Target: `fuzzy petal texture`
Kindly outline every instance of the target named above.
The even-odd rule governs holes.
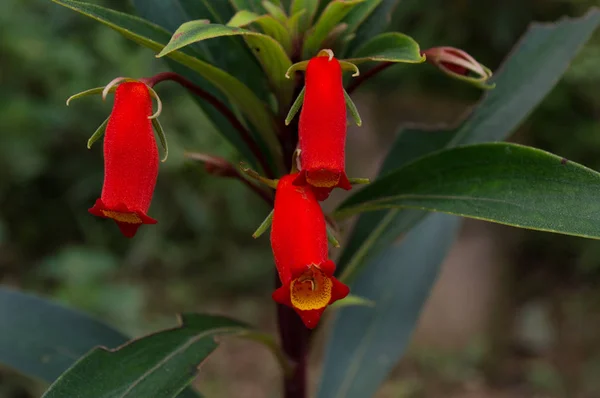
[[[334,277],[335,265],[328,257],[328,246],[325,219],[314,192],[309,186],[298,186],[293,183],[298,177],[298,173],[282,177],[279,181],[276,192],[274,212],[271,231],[271,243],[276,265],[282,285],[273,294],[273,299],[278,303],[292,307],[299,315],[308,328],[314,328],[328,305],[346,296],[349,292],[349,288]]]
[[[315,188],[318,200],[324,200],[335,186],[346,190],[352,189],[345,172],[345,149],[347,124],[346,115],[346,106],[343,88],[341,67],[337,59],[326,56],[319,56],[311,59],[308,64],[305,77],[305,96],[300,115],[299,126],[299,142],[301,171],[296,181],[296,185],[309,184]]]
[[[104,182],[101,197],[89,211],[96,216],[114,219],[125,237],[133,237],[141,224],[155,224],[157,221],[147,215],[151,202],[157,179],[159,162],[158,150],[151,122],[148,118],[152,113],[152,101],[148,87],[144,83],[134,82],[124,82],[117,87],[114,104],[106,130],[104,141]]]

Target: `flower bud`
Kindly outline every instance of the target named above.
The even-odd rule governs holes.
[[[152,101],[149,89],[143,82],[124,82],[117,86],[113,108],[106,129],[104,141],[104,182],[101,196],[89,211],[92,214],[100,217],[113,219],[126,237],[133,237],[141,224],[156,224],[158,222],[146,214],[149,209],[157,179],[159,159],[157,146],[150,118],[152,111]]]
[[[422,51],[428,62],[436,66],[441,70],[448,75],[474,84],[481,88],[488,89],[495,86],[485,83],[492,77],[492,72],[486,67],[475,60],[474,58],[464,51],[453,47],[437,47]]]
[[[328,305],[347,296],[350,289],[334,277],[335,265],[328,257],[328,243],[324,216],[315,195],[310,187],[293,185],[299,174],[289,174],[279,180],[276,192],[275,203],[271,232],[271,243],[276,265],[282,285],[273,294],[273,299],[278,303],[292,307],[298,314],[308,328],[313,328],[317,325],[322,314]]]
[[[342,71],[339,61],[333,57],[333,53],[321,52],[319,56],[312,58],[307,64],[305,78],[305,94],[299,121],[299,141],[301,172],[295,183],[301,185],[306,183],[314,187],[319,200],[326,199],[333,188],[339,187],[349,191],[351,187],[345,172],[345,147],[347,123],[346,116],[346,106],[342,81]]]

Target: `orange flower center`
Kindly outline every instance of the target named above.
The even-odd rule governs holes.
[[[321,170],[307,171],[306,175],[306,179],[307,183],[315,187],[319,187],[328,188],[333,187],[337,185],[340,179],[340,173],[325,169],[319,169]]]
[[[102,210],[103,215],[107,217],[115,220],[121,222],[133,224],[141,224],[142,222],[141,218],[135,213],[125,213],[113,211],[106,210]]]
[[[320,309],[328,305],[331,299],[332,293],[332,280],[322,271],[314,265],[302,275],[292,281],[290,286],[291,302],[294,308],[305,311],[310,310]]]

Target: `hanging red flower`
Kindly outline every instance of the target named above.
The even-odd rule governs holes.
[[[328,257],[328,245],[325,220],[323,213],[313,191],[308,186],[294,186],[294,182],[298,177],[298,173],[282,177],[278,182],[275,200],[275,206],[271,230],[271,243],[276,265],[282,285],[273,294],[273,299],[278,303],[292,307],[298,313],[307,328],[313,328],[317,325],[322,314],[328,305],[347,296],[350,289],[334,277],[335,265]]]
[[[314,57],[307,64],[305,78],[305,94],[299,121],[299,142],[301,171],[295,183],[301,185],[307,183],[315,188],[315,192],[319,200],[325,200],[333,188],[338,187],[349,191],[351,187],[345,172],[345,147],[347,123],[346,118],[346,106],[342,81],[342,71],[339,61],[333,57],[333,52],[325,55]]]
[[[152,114],[152,101],[148,86],[140,82],[123,82],[116,89],[114,104],[106,129],[104,141],[104,182],[101,196],[89,211],[93,215],[114,220],[125,237],[133,237],[141,224],[156,224],[158,222],[146,214],[149,209],[157,179],[159,159],[157,146],[150,118]]]

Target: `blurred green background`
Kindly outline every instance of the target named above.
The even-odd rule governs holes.
[[[64,100],[73,93],[104,84],[116,76],[146,77],[167,69],[153,54],[104,27],[46,0],[1,0],[0,5],[0,284],[43,295],[89,312],[134,336],[174,323],[174,313],[188,311],[226,313],[274,331],[274,305],[269,301],[274,274],[267,236],[255,241],[249,236],[270,210],[239,183],[210,176],[200,165],[183,160],[183,150],[212,153],[237,161],[235,151],[220,137],[184,90],[168,82],[157,87],[165,105],[161,119],[171,147],[169,160],[162,165],[150,213],[160,224],[142,228],[134,240],[123,239],[113,222],[100,220],[86,213],[100,193],[102,181],[101,144],[87,150],[84,143],[110,111],[110,102],[102,103],[99,97],[77,100],[67,108]],[[436,288],[410,352],[381,392],[381,397],[600,397],[600,243],[593,241],[497,226],[469,221],[440,283],[452,289]],[[391,28],[411,35],[425,48],[443,44],[462,48],[495,70],[532,20],[551,21],[563,15],[581,16],[596,0],[508,0],[483,2],[472,0],[402,0],[393,15]],[[367,127],[349,130],[348,168],[356,175],[374,174],[376,164],[401,123],[449,123],[476,101],[481,92],[447,78],[429,65],[392,67],[357,92],[357,103]],[[600,170],[600,34],[596,33],[553,92],[512,138]],[[228,397],[243,388],[245,397],[263,397],[276,391],[278,372],[268,355],[258,347],[234,346],[225,348],[209,366],[199,385],[207,396]],[[0,398],[38,397],[44,387],[0,367]],[[436,302],[462,303],[455,293],[475,285],[468,300],[486,303],[480,310],[435,308]],[[463,319],[441,319],[439,314],[473,314],[469,330],[452,328]],[[94,1],[122,11],[131,11],[128,1]],[[256,366],[256,356],[265,366]]]

